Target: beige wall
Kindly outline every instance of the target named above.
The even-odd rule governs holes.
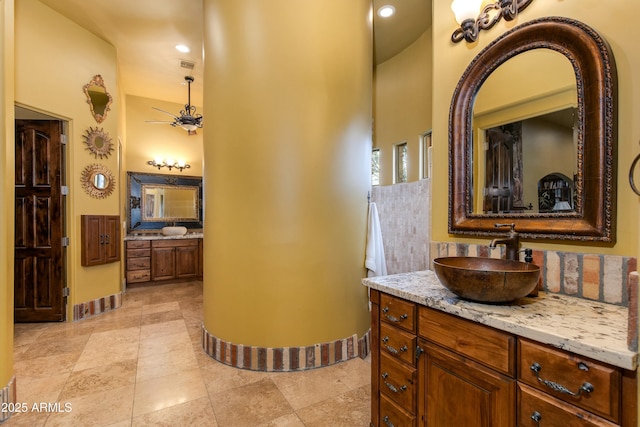
[[[71,318],[73,305],[101,297],[118,293],[121,285],[120,264],[116,263],[93,267],[80,267],[81,249],[80,216],[84,214],[121,214],[119,196],[124,187],[119,175],[117,148],[107,159],[97,159],[86,150],[83,137],[90,127],[104,129],[117,147],[119,136],[118,130],[120,105],[119,93],[117,85],[116,56],[115,48],[35,0],[17,0],[15,10],[16,27],[15,36],[15,101],[22,106],[68,121],[67,169],[66,173],[70,194],[67,198],[67,233],[70,238],[70,245],[67,251],[67,280],[70,292],[67,316]],[[99,163],[109,168],[116,178],[116,187],[111,196],[103,199],[90,198],[81,187],[80,180],[82,170],[91,163]],[[82,88],[97,74],[101,75],[114,100],[105,120],[99,125],[92,116]]]
[[[410,46],[398,55],[376,66],[374,76],[374,147],[380,148],[380,185],[390,185],[393,181],[393,146],[404,141],[408,143],[408,182],[419,179],[420,162],[419,142],[421,134],[432,128],[432,82],[430,77],[432,73],[431,30],[429,29]]]
[[[638,208],[637,197],[632,194],[627,181],[627,173],[631,162],[638,152],[640,133],[636,118],[640,115],[640,75],[637,71],[640,66],[640,51],[636,48],[637,41],[628,35],[628,28],[635,28],[635,18],[640,12],[640,3],[623,0],[613,0],[605,2],[593,0],[582,0],[578,2],[533,2],[518,18],[515,23],[500,22],[493,29],[481,32],[477,43],[470,44],[464,43],[454,44],[449,40],[456,26],[449,2],[434,1],[433,48],[434,55],[433,82],[433,122],[434,160],[432,236],[435,241],[457,241],[480,242],[472,239],[463,239],[447,234],[448,207],[448,116],[451,97],[460,77],[468,64],[481,49],[507,29],[532,19],[551,15],[564,16],[579,20],[598,30],[611,45],[617,63],[618,75],[618,165],[617,242],[614,246],[544,242],[526,243],[533,248],[636,256],[638,249]],[[527,84],[514,76],[513,84]]]
[[[13,105],[14,65],[13,31],[14,27],[14,0],[0,0],[0,128],[1,140],[8,141],[14,141],[14,109]],[[13,257],[4,255],[0,257],[0,389],[4,388],[8,383],[13,375],[13,303],[14,299],[13,290]],[[0,253],[5,254],[12,254],[14,250],[14,184],[15,180],[14,167],[14,144],[4,144],[0,149]]]
[[[184,105],[146,98],[128,95],[126,99],[126,167],[128,171],[182,175],[202,176],[203,160],[202,136],[207,128],[199,129],[196,135],[189,135],[184,129],[172,127],[168,124],[161,124],[147,123],[148,120],[157,121],[173,120],[170,116],[153,109],[152,107],[158,108],[177,115]],[[150,166],[146,163],[158,157],[164,158],[171,157],[176,160],[183,159],[192,166],[182,172],[174,169],[170,171],[166,168],[159,170]],[[187,95],[185,86],[185,100]],[[198,112],[202,112],[198,106]]]

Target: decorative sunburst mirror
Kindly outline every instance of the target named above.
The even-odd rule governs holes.
[[[100,199],[108,197],[113,191],[115,187],[115,178],[109,169],[103,165],[94,163],[85,167],[81,175],[81,181],[83,189],[92,197]]]
[[[111,138],[109,137],[108,133],[101,128],[95,128],[90,127],[83,136],[86,149],[97,158],[108,158],[114,149]]]

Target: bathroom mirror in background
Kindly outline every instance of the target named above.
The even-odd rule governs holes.
[[[158,232],[164,227],[168,225],[184,226],[189,229],[202,228],[202,177],[180,176],[131,172],[127,172],[128,199],[129,203],[127,211],[128,232]]]
[[[496,222],[513,222],[523,237],[537,239],[558,239],[615,242],[615,177],[616,73],[614,60],[609,46],[594,30],[582,23],[566,18],[551,17],[531,21],[506,32],[481,51],[464,72],[453,95],[449,122],[450,164],[449,233],[481,236],[496,234]]]
[[[83,87],[88,103],[90,107],[90,111],[97,123],[100,123],[106,119],[107,113],[110,109],[110,106],[112,102],[112,98],[107,90],[101,75],[95,75],[91,81]]]

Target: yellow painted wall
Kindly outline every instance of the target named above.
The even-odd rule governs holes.
[[[204,323],[209,333],[233,343],[269,347],[309,345],[364,334],[369,328],[366,290],[362,286],[371,146],[372,39],[369,18],[371,3],[367,0],[319,0],[300,2],[276,0],[265,2],[238,0],[223,2],[205,0],[205,106],[208,118],[205,140],[205,218]]]
[[[89,128],[101,128],[108,133],[116,147],[118,146],[119,112],[119,93],[117,85],[116,49],[36,0],[17,0],[15,7],[15,32],[16,68],[15,101],[21,105],[68,121],[67,182],[70,188],[70,194],[67,198],[67,233],[71,242],[67,252],[67,277],[70,293],[67,316],[71,318],[73,305],[120,292],[121,280],[120,262],[94,267],[80,267],[81,242],[80,216],[84,214],[121,214],[119,200],[124,187],[118,175],[118,157],[116,149],[108,159],[97,159],[86,150],[83,137]],[[91,163],[99,163],[109,168],[116,178],[116,190],[106,199],[93,199],[82,189],[80,181],[82,170]],[[83,88],[97,74],[101,75],[114,101],[104,121],[98,124],[90,113]]]
[[[374,82],[374,146],[380,149],[380,185],[390,185],[393,181],[393,146],[406,140],[408,151],[408,181],[419,180],[420,158],[419,145],[420,135],[432,128],[432,82],[430,77],[432,73],[431,30],[427,29],[414,43],[399,54],[375,67]]]
[[[617,243],[611,247],[603,245],[554,242],[527,242],[527,246],[537,249],[547,249],[636,256],[638,248],[638,208],[637,198],[630,189],[627,180],[627,175],[631,162],[638,152],[638,142],[640,134],[637,118],[640,114],[640,75],[637,71],[640,67],[640,52],[637,48],[637,40],[629,35],[628,29],[636,26],[634,19],[640,12],[640,3],[623,0],[614,0],[603,2],[598,0],[564,1],[541,1],[534,2],[512,23],[499,22],[493,29],[481,32],[478,41],[472,44],[463,43],[453,44],[450,38],[457,25],[450,8],[450,2],[434,1],[433,20],[433,50],[434,54],[433,83],[433,200],[432,232],[434,241],[461,241],[481,243],[486,240],[463,239],[447,233],[448,203],[448,116],[451,97],[460,77],[471,60],[491,41],[509,28],[532,19],[547,16],[564,16],[579,20],[591,26],[601,33],[611,46],[617,63],[618,77],[618,164]],[[514,76],[510,84],[527,84]]]
[[[12,254],[14,250],[14,184],[14,144],[5,144],[0,147],[0,252],[6,255],[0,256],[0,389],[6,386],[13,375],[13,303],[14,299],[13,288],[13,257],[5,254]],[[0,130],[1,140],[8,141],[14,141],[13,111],[14,61],[13,39],[14,21],[14,0],[0,0]]]
[[[168,124],[160,124],[146,123],[147,120],[162,121],[172,121],[171,117],[152,108],[153,106],[174,114],[178,114],[180,110],[184,109],[184,105],[146,98],[128,95],[126,99],[126,125],[127,139],[126,162],[128,171],[182,175],[202,176],[203,164],[203,135],[206,131],[207,121],[204,122],[204,127],[198,130],[196,135],[188,135],[184,129],[172,127]],[[165,158],[170,157],[184,160],[192,166],[182,172],[174,169],[170,171],[166,168],[159,170],[150,166],[146,162],[158,157]],[[201,109],[196,110],[202,113]]]

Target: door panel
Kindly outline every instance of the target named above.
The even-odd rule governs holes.
[[[62,124],[58,121],[32,121],[16,120],[15,159],[15,240],[14,259],[15,263],[14,286],[14,310],[16,322],[64,321],[63,274],[63,252],[62,243],[63,229],[61,185],[62,161],[60,137]]]

